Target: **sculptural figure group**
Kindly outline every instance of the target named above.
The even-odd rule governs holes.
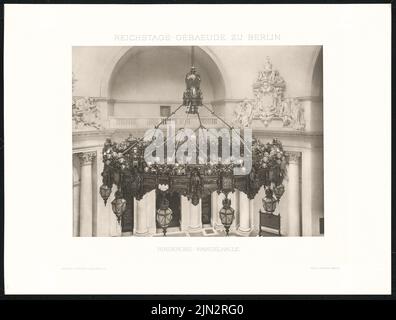
[[[304,130],[305,126],[304,109],[301,103],[298,99],[285,97],[286,83],[277,70],[274,70],[268,56],[263,70],[259,71],[257,79],[253,86],[254,99],[245,99],[239,103],[238,108],[234,111],[235,119],[234,123],[240,127],[249,127],[254,119],[260,119],[266,127],[274,120],[281,120],[284,127],[289,127],[298,130]]]

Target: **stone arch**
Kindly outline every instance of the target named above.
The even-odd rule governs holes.
[[[323,48],[324,47],[320,46],[314,50],[311,61],[308,68],[307,75],[307,83],[310,84],[308,87],[309,92],[308,92],[311,97],[323,97]]]
[[[112,81],[114,76],[124,63],[140,49],[143,47],[137,46],[132,47],[120,47],[118,51],[114,54],[104,68],[100,84],[100,96],[106,98],[111,98],[111,91]],[[227,90],[228,76],[222,64],[216,55],[207,47],[201,46],[203,47],[196,47],[198,52],[205,61],[205,62],[209,67],[210,71],[218,91],[216,95],[222,99],[225,99],[227,95]],[[190,46],[179,46],[180,50],[189,50]],[[186,68],[186,73],[189,71]]]

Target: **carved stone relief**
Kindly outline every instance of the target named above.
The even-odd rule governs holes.
[[[91,129],[101,129],[100,118],[100,111],[96,103],[95,99],[87,97],[77,98],[73,97],[72,108],[72,114],[73,128],[74,130]]]
[[[241,127],[246,127],[251,125],[253,119],[260,119],[266,127],[274,120],[281,120],[284,127],[293,128],[297,130],[305,130],[304,108],[299,100],[294,98],[285,98],[286,84],[284,80],[280,75],[278,71],[274,69],[268,57],[267,57],[263,70],[259,71],[257,79],[253,85],[253,89],[254,99],[245,99],[239,103],[239,105],[234,112],[235,118],[235,124]]]

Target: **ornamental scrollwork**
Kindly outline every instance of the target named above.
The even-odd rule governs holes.
[[[93,129],[97,129],[97,130],[101,129],[100,111],[94,98],[88,97],[73,97],[72,104],[72,116],[73,128],[74,130]]]
[[[297,130],[304,130],[305,126],[304,107],[298,99],[285,97],[286,87],[286,83],[277,70],[274,69],[268,57],[267,58],[263,70],[259,71],[257,78],[253,86],[254,99],[245,99],[241,101],[234,112],[235,119],[235,124],[241,127],[246,127],[251,125],[253,119],[260,119],[266,127],[274,120],[281,120],[284,127],[288,127]]]

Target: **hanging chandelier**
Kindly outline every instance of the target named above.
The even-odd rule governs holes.
[[[123,141],[117,143],[107,139],[103,148],[103,156],[104,168],[102,173],[103,183],[100,189],[100,194],[106,205],[114,186],[116,187],[115,198],[112,202],[112,208],[120,224],[126,209],[126,200],[134,198],[139,201],[149,192],[156,189],[161,194],[162,200],[160,207],[157,211],[157,222],[161,225],[165,236],[167,227],[172,219],[172,215],[166,195],[175,192],[188,198],[194,206],[198,205],[203,197],[214,192],[222,193],[226,196],[219,214],[227,233],[234,218],[234,212],[228,195],[236,190],[245,193],[249,199],[253,199],[261,187],[265,188],[266,200],[275,206],[282,196],[285,190],[283,183],[286,173],[288,158],[280,141],[275,139],[265,144],[254,138],[248,143],[248,139],[240,134],[236,129],[219,116],[209,107],[203,103],[203,95],[200,87],[201,79],[194,64],[194,47],[191,48],[191,67],[185,78],[186,89],[183,94],[183,103],[179,106],[167,117],[163,119],[153,128],[151,138],[130,136]],[[221,152],[227,148],[223,137],[215,137],[217,144],[214,152],[209,150],[214,137],[206,136],[208,148],[203,150],[201,146],[195,148],[193,155],[186,156],[180,161],[174,157],[161,157],[157,156],[160,146],[168,154],[167,141],[154,145],[154,152],[156,156],[147,160],[147,150],[157,138],[156,134],[162,125],[169,123],[176,112],[184,107],[187,116],[194,115],[198,118],[199,126],[192,133],[201,132],[208,129],[201,122],[200,109],[204,108],[212,115],[220,120],[233,138],[238,139],[238,154],[244,158],[234,156],[235,150],[224,157]],[[191,131],[184,138],[176,141],[175,154],[187,142]],[[183,127],[178,132],[182,132],[187,129]],[[249,158],[250,165],[246,165]]]

